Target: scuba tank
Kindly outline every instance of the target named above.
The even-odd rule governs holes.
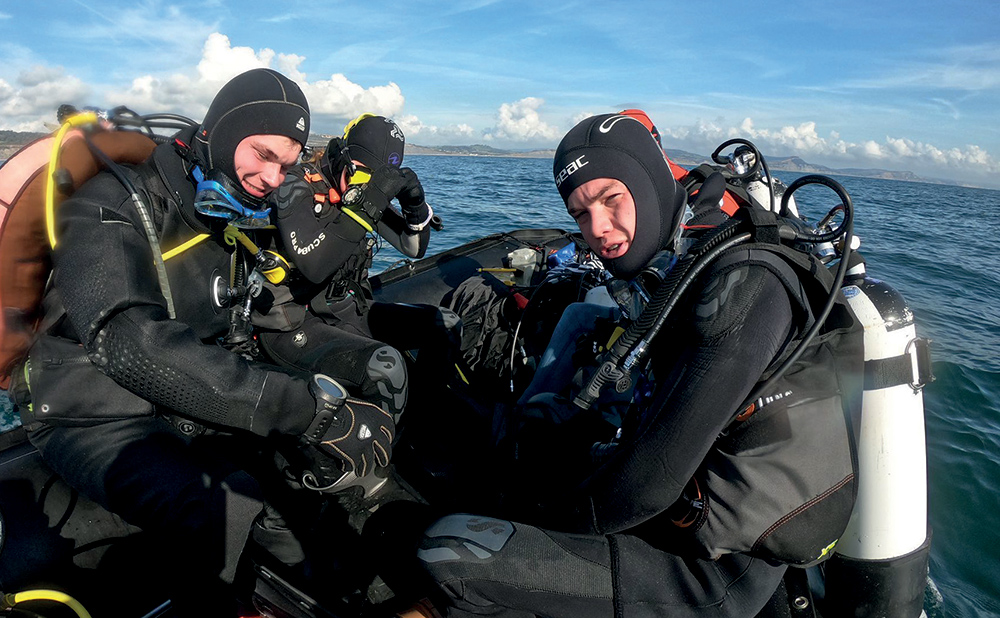
[[[922,390],[933,378],[928,340],[917,336],[913,312],[901,294],[886,282],[867,276],[864,258],[854,251],[861,243],[850,233],[837,241],[816,243],[811,252],[828,267],[842,257],[848,264],[841,291],[864,330],[864,385],[860,418],[853,419],[858,459],[858,491],[851,517],[831,556],[821,567],[825,576],[822,605],[825,616],[876,616],[888,618],[915,618],[923,612],[923,595],[927,583],[930,537],[927,519],[926,447]],[[818,232],[828,231],[834,210],[815,226]],[[783,200],[780,213],[787,218],[789,211]]]
[[[887,283],[867,276],[863,260],[850,269],[851,276],[842,289],[853,311],[864,326],[865,374],[862,413],[858,429],[859,482],[857,500],[847,528],[836,548],[836,553],[826,565],[826,604],[833,615],[904,617],[920,616],[927,578],[930,536],[927,521],[926,453],[922,388],[933,379],[927,340],[917,336],[912,312],[903,297]]]
[[[729,140],[720,145],[712,154],[713,161],[726,167],[729,172],[727,179],[729,183],[743,189],[749,202],[754,206],[777,213],[798,218],[799,214],[793,197],[789,195],[787,202],[782,205],[782,201],[787,188],[781,181],[771,175],[765,159],[753,143],[738,138]],[[730,155],[722,155],[721,152],[728,147],[737,144],[736,149]]]

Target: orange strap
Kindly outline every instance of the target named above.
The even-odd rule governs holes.
[[[732,194],[727,190],[723,196],[723,202],[721,209],[725,214],[731,217],[735,215],[739,208],[739,206]]]

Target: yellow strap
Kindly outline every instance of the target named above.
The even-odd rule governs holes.
[[[64,136],[72,128],[83,125],[97,123],[98,119],[94,112],[83,112],[69,117],[60,127],[55,137],[49,163],[46,184],[46,199],[45,206],[47,234],[52,249],[56,248],[55,221],[54,217],[55,203],[55,187],[54,174],[57,169],[58,160]]]
[[[236,227],[228,225],[223,232],[223,241],[230,246],[235,246],[238,241],[253,255],[257,255],[260,251],[258,247],[246,234]],[[273,284],[281,283],[286,278],[289,267],[287,260],[277,253],[272,251],[268,251],[282,263],[279,267],[263,272],[264,276]],[[163,254],[164,261],[176,256],[209,238],[211,234],[199,234],[190,240],[175,248]],[[235,265],[231,262],[230,285],[232,285]],[[272,226],[261,229],[268,229]]]
[[[256,254],[258,249],[254,243],[241,231],[233,226],[227,226],[223,233],[223,238],[227,245],[234,246],[238,240],[243,243],[250,251]],[[171,250],[164,253],[163,257],[165,261],[182,253],[212,236],[206,233],[200,234],[179,246]]]
[[[202,242],[211,236],[208,234],[200,234],[179,246],[162,254],[165,262],[166,261],[193,247]]]
[[[606,349],[610,349],[610,348],[615,342],[626,330],[620,326],[617,326],[613,332],[606,345]]]
[[[349,122],[346,126],[342,137],[346,140],[350,132],[358,123],[366,118],[375,117],[375,115],[371,113],[362,113],[357,117]]]
[[[28,387],[29,392],[30,394],[30,358],[25,361],[23,368],[23,372],[25,383]],[[33,404],[30,400],[27,407],[29,412],[33,412]]]
[[[237,240],[249,251],[255,255],[259,252],[259,249],[246,234],[237,228],[229,224],[224,231],[224,237],[227,244],[234,245]]]
[[[368,172],[359,169],[349,178],[348,183],[350,185],[358,185],[368,183],[371,179],[371,174]]]
[[[346,214],[353,219],[367,231],[373,233],[374,233],[374,229],[362,218],[357,214],[348,208],[342,206],[342,211]]]

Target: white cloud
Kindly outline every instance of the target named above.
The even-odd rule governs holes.
[[[865,157],[871,158],[877,160],[883,158],[883,152],[881,146],[876,142],[872,140],[866,140],[860,147],[861,151]]]
[[[254,68],[270,67],[276,53],[267,47],[257,52],[249,47],[233,47],[228,37],[220,33],[212,33],[204,43],[201,61],[197,66],[197,71],[201,81],[213,84],[222,84],[234,76]]]
[[[339,118],[352,118],[364,112],[368,112],[389,117],[393,117],[402,110],[405,99],[398,85],[391,82],[387,85],[365,88],[348,80],[344,74],[334,74],[327,80],[322,80],[310,83],[299,82],[309,101],[312,114],[324,114]]]
[[[980,146],[970,144],[962,148],[943,149],[933,145],[903,137],[886,136],[882,142],[870,139],[858,142],[842,140],[839,132],[832,131],[825,137],[817,131],[817,123],[813,121],[771,129],[757,127],[751,118],[745,118],[739,126],[726,127],[719,123],[700,121],[688,126],[660,127],[665,147],[685,149],[704,154],[711,152],[722,142],[733,137],[742,137],[751,141],[766,154],[777,156],[797,155],[813,163],[837,167],[888,167],[899,170],[914,168],[925,174],[932,175],[943,167],[961,175],[986,177],[1000,173],[1000,160]]]
[[[516,102],[502,104],[498,110],[497,125],[484,134],[485,140],[505,140],[513,142],[524,142],[532,140],[553,140],[561,137],[560,132],[543,121],[537,110],[544,104],[544,100],[536,97],[527,97]]]
[[[60,103],[85,99],[90,89],[77,78],[67,75],[62,67],[47,67],[35,66],[19,75],[14,85],[0,79],[0,128],[25,131],[46,131],[43,121],[55,122],[55,111]]]
[[[102,101],[86,101],[91,89],[78,78],[67,74],[62,67],[36,66],[22,73],[14,83],[0,81],[0,128],[19,130],[46,131],[43,123],[54,120],[55,109],[62,103],[102,105],[109,108],[124,105],[139,113],[176,112],[200,120],[217,91],[235,75],[254,68],[274,68],[298,83],[308,98],[314,118],[312,126],[317,127],[317,117],[345,121],[365,111],[392,117],[402,112],[405,99],[398,85],[393,83],[368,87],[353,83],[341,74],[334,74],[328,79],[309,82],[300,67],[305,57],[293,54],[280,54],[269,48],[256,49],[233,45],[227,36],[215,31],[204,40],[200,60],[192,70],[164,75],[145,75],[135,78],[126,86],[107,85],[93,88],[102,94]]]
[[[437,143],[452,139],[468,140],[475,135],[475,130],[468,124],[460,124],[441,127],[432,125],[426,125],[413,115],[405,115],[393,118],[402,129],[408,141],[412,143],[415,136],[426,139],[430,139]]]
[[[739,137],[770,144],[774,146],[783,146],[801,156],[805,156],[809,153],[825,152],[831,150],[831,142],[818,135],[815,122],[805,122],[795,126],[786,126],[774,131],[766,129],[757,129],[751,118],[745,118],[738,128],[731,128],[726,131],[729,138]],[[836,150],[838,146],[834,144],[832,149]]]

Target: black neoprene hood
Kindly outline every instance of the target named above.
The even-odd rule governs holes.
[[[604,261],[610,272],[620,278],[630,278],[636,275],[660,249],[664,248],[672,238],[684,206],[686,194],[674,179],[661,149],[649,130],[634,118],[618,114],[607,114],[588,118],[576,125],[561,141],[554,157],[553,172],[557,188],[565,203],[576,188],[591,180],[610,177],[624,183],[631,193],[635,203],[636,227],[629,249],[624,256]]]
[[[288,137],[305,146],[309,134],[310,118],[308,103],[300,88],[292,80],[271,69],[254,69],[236,76],[221,89],[214,99],[196,136],[196,150],[209,171],[219,171],[235,181],[234,156],[237,147],[242,140],[252,135],[279,135]]]
[[[397,168],[401,165],[404,153],[405,139],[401,130],[392,120],[381,116],[370,116],[361,120],[349,131],[346,141],[351,157],[367,167],[374,170],[386,164]]]
[[[405,148],[405,138],[401,130],[395,122],[383,116],[369,115],[357,121],[348,131],[346,139],[338,136],[333,138],[328,144],[320,163],[321,170],[331,184],[336,186],[341,172],[347,164],[349,159],[357,161],[362,165],[372,170],[388,165],[399,168],[403,160]],[[342,151],[346,146],[347,152]]]

